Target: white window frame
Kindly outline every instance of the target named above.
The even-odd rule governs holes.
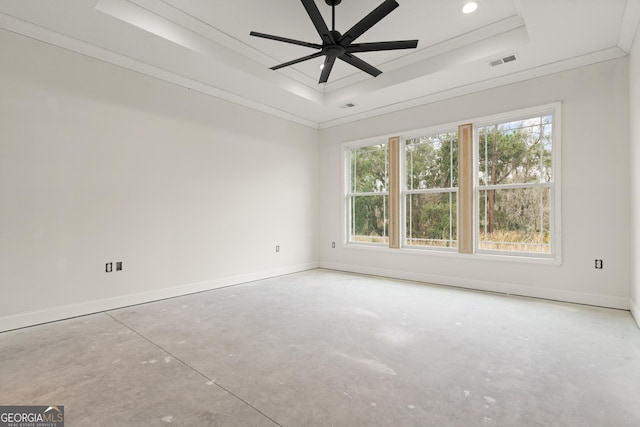
[[[504,262],[522,262],[560,265],[562,261],[562,207],[561,203],[562,183],[562,140],[562,102],[557,102],[471,119],[466,119],[421,129],[395,133],[342,144],[342,161],[343,196],[342,201],[343,247],[355,249],[381,251],[395,253],[427,254],[454,258]],[[526,116],[545,115],[553,116],[552,143],[552,157],[553,181],[551,185],[550,200],[552,204],[549,217],[550,225],[551,253],[527,253],[519,251],[478,250],[479,222],[479,163],[476,158],[479,152],[479,143],[478,128],[500,122],[519,120]],[[473,124],[473,185],[471,189],[473,196],[473,253],[461,253],[455,248],[444,248],[429,246],[423,248],[405,245],[406,225],[405,196],[406,178],[404,140],[431,134],[442,133],[464,124]],[[352,148],[388,143],[389,137],[399,137],[402,143],[399,158],[400,166],[400,193],[401,200],[399,214],[401,221],[400,233],[401,243],[400,248],[390,248],[388,243],[350,242],[351,213],[350,204],[350,158],[348,154]],[[460,217],[457,221],[458,233],[458,250],[460,247]],[[523,185],[531,188],[530,184]]]
[[[385,225],[387,242],[366,242],[351,240],[352,236],[351,230],[352,224],[352,206],[351,201],[352,197],[371,196],[382,196],[389,200],[389,190],[381,192],[351,193],[351,153],[354,149],[378,145],[384,145],[388,147],[388,140],[384,138],[376,138],[344,144],[342,154],[344,162],[343,164],[344,192],[345,196],[343,200],[344,224],[345,237],[342,243],[349,245],[368,247],[378,247],[383,248],[388,247],[389,238],[388,231],[388,225]],[[389,167],[388,162],[389,160],[387,154],[387,174]],[[385,216],[388,221],[389,212],[386,212]]]
[[[474,198],[474,254],[483,254],[496,256],[533,258],[538,259],[552,259],[559,263],[561,259],[561,198],[559,189],[561,189],[561,102],[534,107],[489,116],[473,121],[473,134],[474,165],[473,178],[474,186],[473,190]],[[479,128],[506,122],[522,120],[528,117],[544,116],[552,115],[552,181],[547,183],[507,184],[488,186],[479,184]],[[519,188],[549,188],[551,206],[549,214],[550,238],[551,253],[546,253],[485,249],[479,248],[480,224],[480,192],[484,190],[497,189],[517,189]]]
[[[407,244],[407,202],[406,204],[407,195],[414,194],[454,193],[458,198],[458,187],[412,190],[407,190],[406,151],[406,144],[407,140],[415,139],[425,137],[451,132],[458,132],[457,125],[448,125],[429,128],[403,136],[401,139],[400,168],[401,173],[400,210],[400,217],[402,220],[400,229],[401,235],[401,247],[414,250],[427,251],[437,251],[455,253],[459,252],[457,247],[443,247],[424,245],[426,246],[411,245]],[[455,216],[456,220],[456,226],[458,223],[458,213],[456,208]],[[456,242],[459,241],[456,234]]]

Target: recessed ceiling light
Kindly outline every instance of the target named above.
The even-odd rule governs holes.
[[[476,11],[478,7],[478,4],[475,2],[468,2],[463,6],[462,11],[463,13],[468,14],[472,13]]]

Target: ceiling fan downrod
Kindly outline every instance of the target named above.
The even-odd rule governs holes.
[[[325,3],[330,6],[332,7],[332,31],[336,32],[335,31],[335,6],[339,5],[341,2],[341,0],[325,0]]]

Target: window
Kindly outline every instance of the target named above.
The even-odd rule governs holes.
[[[531,253],[551,253],[551,211],[553,183],[552,130],[552,115],[539,115],[537,116],[483,126],[478,129],[478,167],[477,250],[483,250]]]
[[[457,192],[458,170],[458,143],[456,130],[442,133],[406,139],[404,143],[404,152],[405,178],[403,195],[405,218],[404,245],[409,246],[425,246],[451,248],[457,247]]]
[[[352,148],[348,150],[349,164],[349,188],[348,193],[349,217],[349,242],[374,243],[389,243],[388,228],[388,144],[375,144],[366,146]]]
[[[356,245],[375,245],[398,249],[410,249],[457,252],[465,254],[490,254],[559,259],[560,179],[560,105],[554,104],[491,117],[390,138],[387,143],[376,142],[345,145],[347,226],[347,242]]]

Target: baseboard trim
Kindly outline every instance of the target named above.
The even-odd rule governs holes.
[[[640,329],[640,306],[637,302],[630,298],[630,311],[638,326]]]
[[[21,313],[0,317],[0,332],[12,330],[96,313],[166,299],[240,284],[319,268],[319,262],[308,263],[246,274],[226,277],[160,289],[139,293],[98,300],[89,301],[77,304],[49,308],[42,310]]]
[[[506,294],[566,302],[626,310],[630,310],[630,299],[625,297],[617,297],[545,288],[541,288],[505,283],[449,276],[432,275],[421,273],[334,263],[320,262],[320,268],[386,277],[395,279],[408,280],[430,284]],[[640,317],[640,311],[637,312]]]

